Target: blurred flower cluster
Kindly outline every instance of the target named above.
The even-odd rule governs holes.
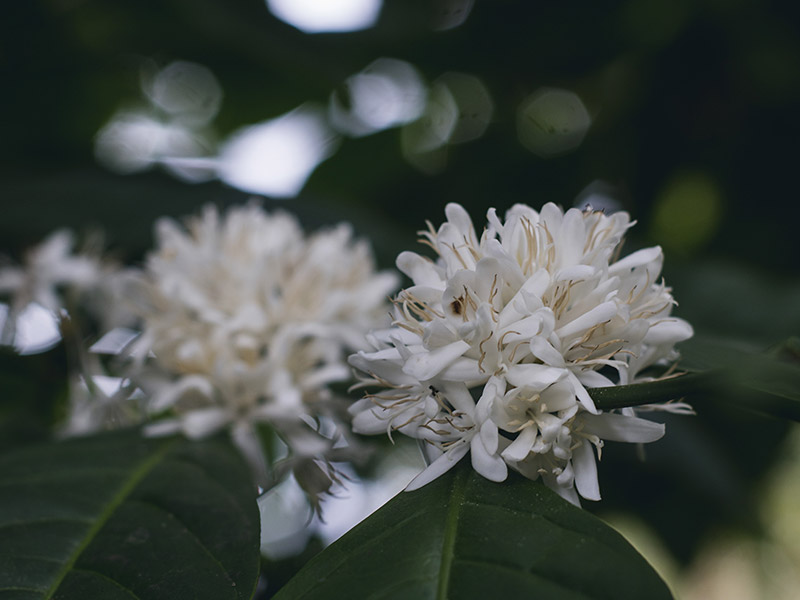
[[[99,251],[72,253],[72,236],[59,231],[26,256],[25,265],[0,268],[0,292],[11,296],[5,339],[11,341],[16,318],[31,303],[37,303],[55,317],[75,362],[69,409],[60,430],[65,435],[80,435],[123,426],[141,426],[145,436],[182,434],[195,440],[226,431],[251,466],[256,484],[268,490],[292,473],[314,506],[342,478],[334,463],[363,459],[363,450],[350,431],[367,434],[398,431],[419,440],[430,465],[408,485],[412,490],[436,478],[469,453],[475,470],[492,481],[506,480],[509,468],[545,483],[571,502],[600,499],[595,454],[599,459],[604,440],[645,443],[662,437],[664,425],[639,417],[635,411],[664,410],[688,414],[692,409],[682,402],[600,411],[587,390],[668,376],[677,356],[673,345],[692,336],[692,326],[670,314],[675,301],[660,277],[663,256],[660,247],[645,248],[619,259],[625,232],[632,224],[627,214],[544,206],[540,212],[520,204],[510,209],[503,220],[490,208],[485,229],[479,237],[467,212],[457,203],[446,206],[447,221],[437,230],[430,224],[421,241],[438,254],[435,261],[412,252],[401,252],[396,265],[414,283],[395,296],[393,314],[387,299],[399,282],[394,273],[376,271],[370,248],[344,224],[308,235],[288,212],[268,213],[253,202],[221,214],[212,206],[181,224],[165,217],[156,224],[156,245],[141,268],[120,268],[103,259]],[[353,378],[353,366],[366,396],[352,404],[336,390]]]
[[[636,416],[633,408],[604,412],[596,407],[586,388],[628,384],[646,379],[645,369],[657,364],[669,365],[677,358],[673,345],[692,336],[690,324],[669,315],[674,302],[668,287],[658,281],[663,257],[660,247],[646,248],[618,259],[624,234],[632,224],[624,211],[608,216],[600,211],[571,209],[566,212],[550,203],[539,212],[523,204],[512,207],[502,221],[493,209],[488,210],[488,225],[478,237],[468,214],[459,204],[446,206],[447,221],[436,231],[430,224],[421,241],[438,254],[436,262],[412,252],[400,253],[396,266],[414,282],[396,297],[393,327],[371,333],[372,352],[359,351],[349,362],[363,373],[361,385],[371,391],[351,408],[354,430],[365,434],[398,431],[423,441],[430,465],[408,487],[415,489],[436,478],[469,453],[475,470],[493,482],[506,479],[509,466],[532,479],[542,478],[547,485],[572,502],[600,497],[595,459],[606,440],[644,443],[661,438],[665,426]],[[674,403],[640,408],[690,412],[688,405]]]
[[[395,273],[376,273],[370,247],[355,238],[349,226],[341,225],[306,236],[297,220],[285,212],[266,213],[258,204],[249,204],[221,214],[211,206],[182,225],[167,218],[156,223],[157,246],[141,268],[104,270],[98,257],[71,253],[68,233],[58,233],[31,253],[24,267],[4,267],[0,272],[1,290],[11,295],[12,315],[28,302],[38,302],[55,313],[63,323],[73,323],[77,305],[65,303],[59,292],[75,293],[91,284],[103,288],[105,311],[114,318],[100,319],[91,352],[82,346],[86,333],[76,336],[77,375],[63,434],[87,434],[110,428],[142,424],[145,435],[181,434],[198,439],[226,430],[248,461],[259,487],[270,488],[291,471],[314,503],[339,478],[332,462],[356,458],[347,420],[347,405],[332,387],[352,377],[345,359],[350,352],[363,348],[366,331],[389,322],[387,297],[398,286]]]

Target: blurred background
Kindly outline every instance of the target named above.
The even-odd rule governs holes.
[[[680,304],[676,313],[694,323],[699,339],[723,340],[731,348],[767,350],[800,332],[800,213],[796,183],[800,118],[800,5],[762,0],[652,0],[551,2],[498,0],[29,0],[0,7],[0,132],[0,253],[15,260],[54,229],[67,226],[83,235],[103,230],[107,247],[122,261],[136,263],[149,248],[155,218],[191,214],[210,201],[223,207],[260,196],[266,206],[295,212],[309,230],[347,219],[373,243],[381,267],[389,268],[400,249],[418,249],[415,233],[427,219],[440,224],[446,202],[463,203],[479,227],[488,206],[503,210],[518,202],[627,210],[638,222],[625,250],[659,243],[666,251],[665,276]],[[798,598],[800,571],[800,436],[789,424],[731,407],[718,397],[698,404],[698,416],[669,419],[667,439],[650,447],[644,466],[633,449],[608,445],[600,467],[604,501],[588,507],[608,518],[639,546],[684,598]],[[42,436],[64,360],[57,349],[27,359],[3,353],[0,380],[11,397],[0,416],[16,441]],[[277,581],[314,550],[314,542],[303,556],[270,562],[266,572]]]

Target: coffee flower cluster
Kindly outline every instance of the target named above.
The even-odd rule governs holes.
[[[447,221],[437,230],[430,226],[422,241],[438,254],[436,262],[412,252],[400,253],[396,266],[414,282],[396,296],[392,328],[374,331],[369,337],[373,349],[352,354],[349,362],[362,373],[360,385],[371,391],[351,407],[354,431],[366,434],[397,431],[422,441],[430,464],[408,487],[413,490],[441,475],[469,452],[474,469],[489,480],[504,481],[509,467],[532,479],[542,478],[547,485],[572,502],[600,498],[595,458],[605,441],[652,442],[664,435],[663,425],[635,416],[632,409],[606,412],[597,409],[586,388],[627,384],[641,380],[644,368],[676,360],[674,344],[693,335],[689,323],[670,315],[674,301],[669,290],[659,279],[663,257],[660,247],[646,248],[618,259],[624,234],[632,224],[624,211],[613,214],[545,205],[540,212],[522,204],[512,207],[502,221],[493,209],[488,210],[488,224],[479,237],[466,211],[457,203],[446,206]],[[685,404],[649,407],[688,411]]]
[[[220,214],[211,206],[184,226],[166,218],[157,223],[157,248],[127,290],[141,319],[142,334],[130,350],[135,362],[129,376],[144,392],[148,434],[157,435],[180,432],[191,438],[202,438],[226,428],[264,483],[270,466],[255,427],[264,422],[285,444],[298,480],[305,474],[309,487],[326,487],[334,475],[326,461],[319,462],[348,429],[337,412],[330,384],[351,378],[345,356],[362,347],[366,331],[388,321],[386,298],[396,287],[396,275],[376,272],[368,244],[353,239],[350,227],[343,225],[306,237],[296,220],[286,213],[266,213],[260,206],[253,204]]]

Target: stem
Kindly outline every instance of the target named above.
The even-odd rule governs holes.
[[[590,388],[588,391],[598,409],[609,410],[627,407],[664,402],[704,392],[710,390],[720,375],[719,371],[708,371],[710,372],[692,373],[651,382],[599,388]]]

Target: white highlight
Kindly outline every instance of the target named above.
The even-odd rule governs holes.
[[[58,322],[54,314],[37,303],[31,303],[17,315],[13,345],[17,352],[22,355],[40,353],[48,350],[55,346],[61,339]],[[8,313],[8,306],[0,303],[0,332],[4,328]]]
[[[275,197],[292,197],[298,194],[315,168],[335,151],[338,140],[335,134],[328,126],[324,116],[320,110],[309,107],[302,107],[273,120],[247,127],[233,134],[222,147],[217,161],[218,177],[227,184],[245,191]]]
[[[378,18],[382,5],[382,0],[266,0],[267,7],[276,17],[306,33],[337,32],[346,32],[366,29],[374,25]]]
[[[420,76],[414,67],[407,62],[388,58],[382,58],[373,62],[362,71],[348,78],[345,83],[346,104],[350,108],[345,108],[342,101],[336,94],[332,95],[330,105],[330,116],[332,125],[343,133],[355,136],[367,135],[387,128],[411,122],[419,118],[424,111],[427,92]]]

